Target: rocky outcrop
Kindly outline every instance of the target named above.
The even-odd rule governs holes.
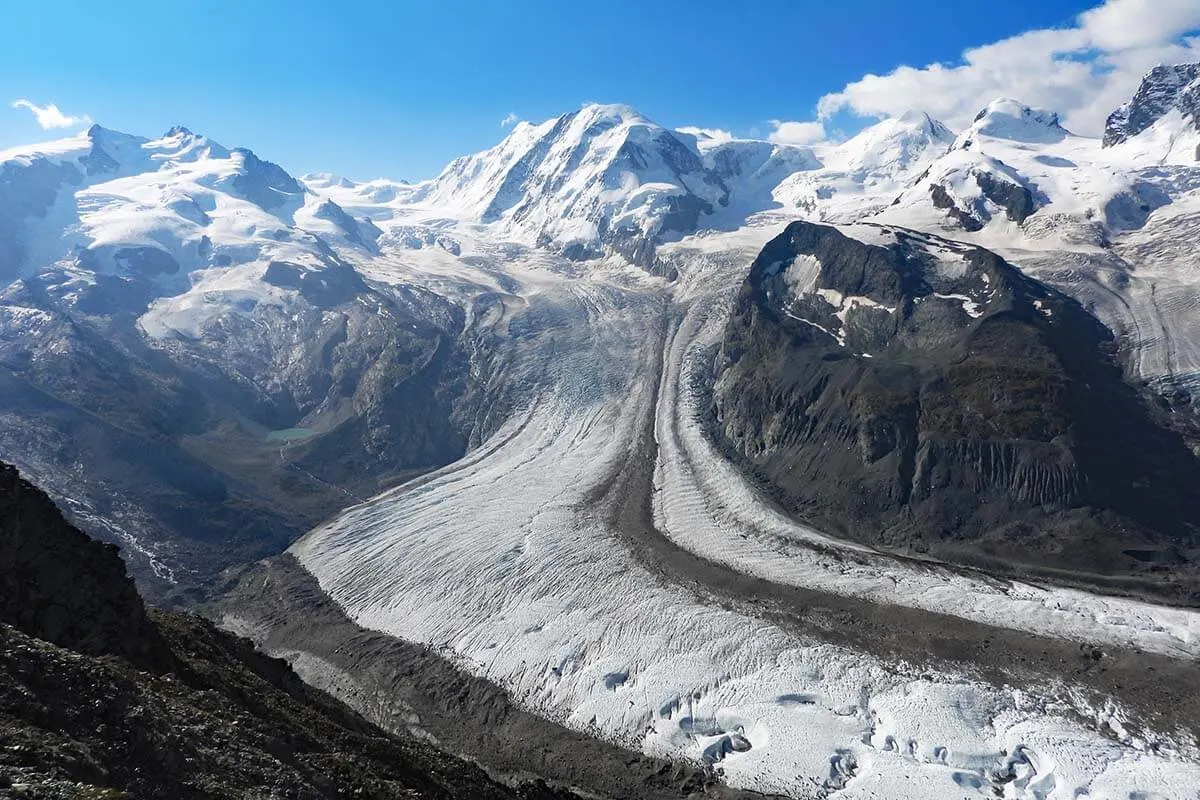
[[[122,659],[85,657],[0,624],[0,767],[0,796],[56,800],[80,798],[177,798],[193,800],[212,798],[428,798],[432,800],[565,800],[578,796],[532,778],[508,786],[490,778],[481,768],[424,742],[389,736],[331,698],[304,685],[283,661],[258,655],[247,641],[225,634],[197,617],[151,612],[178,663],[172,673],[160,675],[140,671]]]
[[[792,512],[831,532],[897,551],[928,554],[947,560],[1049,574],[1200,599],[1192,565],[1200,554],[1200,462],[1152,404],[1124,382],[1111,333],[1072,300],[1026,277],[990,251],[900,230],[866,225],[840,230],[798,221],[762,250],[738,296],[717,361],[713,397],[716,434],[732,454],[762,476]]]
[[[963,148],[951,152],[918,178],[913,187],[894,201],[893,205],[910,202],[924,190],[934,208],[940,209],[963,230],[970,232],[982,230],[993,220],[1001,216],[1020,225],[1040,208],[1039,197],[1019,173],[1003,162],[972,149],[972,143],[968,141]]]
[[[1146,74],[1133,98],[1111,114],[1107,120],[1102,144],[1107,147],[1121,143],[1143,132],[1173,109],[1178,110],[1185,119],[1191,120],[1195,129],[1200,132],[1200,63],[1154,67]]]
[[[240,157],[242,161],[241,168],[233,178],[231,182],[233,189],[243,197],[263,209],[269,211],[277,208],[290,200],[300,201],[305,190],[302,185],[278,165],[258,158],[252,151],[244,148],[234,148],[232,153]]]
[[[1006,218],[1019,224],[1024,222],[1026,218],[1036,210],[1036,204],[1031,190],[1026,186],[1016,182],[1002,180],[990,173],[978,173],[974,178],[985,198],[1004,210]]]
[[[70,525],[46,495],[23,479],[15,467],[0,463],[0,620],[27,634],[90,655],[120,655],[142,666],[160,667],[166,663],[165,647],[147,618],[142,601],[126,573],[115,546],[94,541]]]

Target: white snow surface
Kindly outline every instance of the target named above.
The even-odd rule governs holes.
[[[53,201],[45,213],[26,219],[16,243],[22,254],[17,273],[29,274],[53,265],[82,274],[107,274],[137,277],[121,251],[137,247],[166,254],[178,268],[151,277],[157,297],[141,319],[142,329],[153,338],[179,335],[198,337],[208,321],[223,314],[247,313],[260,303],[282,304],[295,294],[263,283],[261,277],[270,261],[282,261],[319,269],[328,263],[313,232],[298,227],[297,219],[313,222],[313,213],[323,200],[314,194],[273,192],[274,205],[268,210],[242,194],[236,185],[255,156],[244,150],[232,150],[180,128],[152,141],[96,127],[78,136],[45,145],[0,152],[0,167],[27,166],[39,159],[53,163],[76,165],[82,180],[54,187]],[[98,168],[88,164],[98,151],[105,162]]]
[[[774,199],[784,208],[815,220],[835,222],[850,222],[882,209],[950,147],[955,137],[945,126],[921,112],[913,112],[896,119],[884,120],[866,129],[844,143],[813,147],[818,164],[815,168],[797,172],[778,184],[773,193]]]

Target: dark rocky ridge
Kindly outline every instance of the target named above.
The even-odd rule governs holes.
[[[536,774],[557,785],[570,785],[595,796],[626,800],[699,800],[767,800],[762,793],[723,786],[713,771],[688,763],[674,763],[635,752],[525,711],[503,688],[471,674],[433,648],[366,629],[351,620],[289,552],[260,562],[242,575],[230,592],[204,611],[230,630],[245,631],[264,651],[287,658],[311,685],[322,687],[384,729],[398,735],[432,736],[443,746],[485,766],[492,774]]]
[[[943,210],[966,231],[973,232],[981,230],[992,220],[993,213],[985,201],[989,202],[1004,212],[1006,218],[1021,225],[1045,203],[1016,172],[1002,162],[989,159],[991,171],[986,169],[971,170],[968,177],[978,186],[981,194],[977,200],[960,204],[944,184],[934,181],[928,184],[931,201],[935,208]],[[924,181],[931,171],[927,171],[917,179],[917,183]],[[900,198],[896,198],[894,204],[900,203]],[[964,147],[970,149],[969,141]]]
[[[1196,570],[1200,525],[1200,464],[1179,433],[1168,427],[1157,407],[1123,381],[1111,333],[1072,300],[1030,279],[989,251],[895,230],[896,244],[886,247],[864,244],[832,228],[798,221],[762,250],[737,298],[717,362],[713,398],[716,434],[730,452],[758,473],[792,512],[824,530],[892,550],[1136,592],[1189,603],[1200,601]],[[787,266],[807,255],[820,261],[814,288],[795,297],[788,284]],[[870,299],[837,316],[837,309],[817,289]]]
[[[0,751],[0,794],[32,798],[268,797],[309,798],[574,798],[539,781],[502,785],[475,766],[420,742],[388,735],[328,696],[305,685],[285,663],[256,652],[250,642],[223,632],[198,617],[144,609],[113,547],[93,541],[66,523],[45,494],[21,479],[14,468],[0,464]]]
[[[90,655],[118,655],[143,666],[160,667],[168,662],[162,640],[147,620],[142,602],[113,545],[94,541],[70,525],[46,495],[23,479],[14,467],[0,463],[0,620],[31,636]]]
[[[1107,119],[1102,144],[1107,147],[1121,143],[1149,128],[1172,109],[1178,109],[1184,117],[1191,120],[1196,130],[1200,132],[1200,63],[1154,67],[1146,74],[1132,99],[1111,114]]]

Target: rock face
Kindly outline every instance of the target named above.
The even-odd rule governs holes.
[[[70,525],[46,495],[23,479],[14,467],[0,463],[0,619],[27,634],[90,655],[120,655],[142,666],[161,666],[166,662],[164,645],[147,618],[142,601],[126,573],[115,546],[94,541]]]
[[[1111,114],[1107,119],[1103,141],[1105,147],[1121,143],[1143,132],[1172,110],[1178,110],[1184,118],[1191,120],[1196,130],[1200,132],[1200,63],[1166,66],[1157,66],[1146,74],[1133,98]]]
[[[1200,532],[1200,464],[1179,434],[1165,426],[1158,411],[1122,380],[1111,333],[1072,300],[1024,276],[990,251],[898,229],[861,225],[838,229],[798,221],[762,250],[738,296],[717,362],[713,398],[716,434],[734,454],[760,473],[792,512],[826,530],[896,551],[926,553],[951,561],[1049,573],[1199,599],[1195,578],[1172,582],[1176,573],[1189,574]]]
[[[966,231],[975,232],[982,230],[1001,211],[1006,219],[1021,224],[1037,209],[1033,192],[1010,170],[996,160],[965,153],[954,167],[930,179],[930,174],[923,176],[922,181],[928,181],[927,189],[933,206],[944,211]],[[955,159],[945,158],[938,166],[945,167]]]
[[[20,478],[14,468],[0,464],[0,742],[0,794],[36,798],[232,797],[517,798],[549,800],[575,797],[539,782],[506,786],[493,782],[480,768],[418,741],[389,736],[325,694],[306,686],[284,662],[256,652],[250,642],[224,632],[195,616],[146,611],[113,547],[95,542],[66,523],[46,495]]]

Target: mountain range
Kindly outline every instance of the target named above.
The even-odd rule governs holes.
[[[799,146],[664,128],[626,105],[589,105],[540,124],[518,123],[503,141],[421,182],[301,175],[178,126],[153,139],[92,127],[74,138],[0,151],[0,454],[49,494],[82,531],[118,545],[140,590],[153,604],[201,608],[396,735],[430,731],[493,769],[529,769],[511,742],[485,744],[444,719],[420,722],[376,688],[381,676],[454,668],[497,687],[511,707],[650,757],[690,761],[738,788],[794,796],[860,797],[903,774],[919,797],[960,792],[1058,799],[1097,787],[1184,790],[1197,775],[1195,705],[1181,699],[1200,640],[1200,423],[1200,65],[1154,68],[1097,139],[1071,133],[1054,112],[987,97],[969,127],[957,132],[919,110],[875,123],[847,140]],[[538,776],[603,794],[574,750],[537,763]],[[951,641],[925,655],[896,644],[878,609]],[[1152,666],[1164,676],[1158,696],[1112,677]],[[1087,646],[1079,669],[1049,663],[1063,641]],[[445,662],[398,655],[372,635],[426,648]],[[298,625],[319,609],[338,623]],[[1007,661],[992,641],[1033,660]]]

